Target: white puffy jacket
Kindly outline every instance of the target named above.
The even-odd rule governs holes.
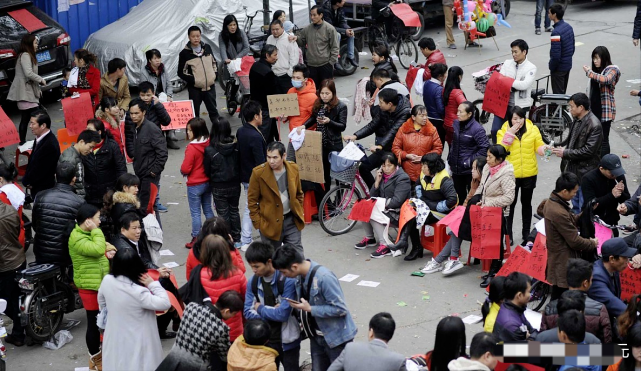
[[[524,62],[517,66],[516,62],[512,59],[506,60],[501,68],[500,73],[505,76],[516,79],[515,80],[512,86],[517,91],[514,98],[516,106],[523,108],[529,108],[532,104],[533,100],[531,96],[532,85],[535,80],[537,69],[535,65],[526,58]]]

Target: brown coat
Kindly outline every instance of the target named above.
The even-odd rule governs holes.
[[[0,202],[0,272],[7,272],[16,269],[25,262],[26,259],[23,247],[19,240],[20,230],[21,226],[20,219],[18,212],[13,206]]]
[[[105,96],[111,97],[115,98],[118,106],[125,111],[129,111],[129,104],[131,100],[131,97],[129,89],[129,84],[127,76],[125,75],[120,79],[117,92],[114,87],[111,83],[108,78],[108,73],[105,73],[100,80],[99,101]]]
[[[409,154],[414,154],[420,156],[430,153],[438,153],[440,156],[443,150],[443,146],[438,135],[436,128],[428,120],[424,126],[417,132],[414,127],[414,122],[411,117],[401,126],[396,135],[392,147],[392,152],[398,157],[403,169],[409,176],[412,181],[416,182],[420,175],[422,166],[421,163],[413,163],[405,157]]]
[[[561,198],[556,193],[552,192],[544,207],[545,228],[546,232],[548,255],[546,274],[546,280],[551,284],[564,288],[568,288],[567,277],[567,263],[570,258],[580,258],[582,252],[596,248],[591,239],[580,237],[578,233],[577,221],[580,216],[573,213],[568,203]]]
[[[280,239],[283,227],[283,213],[280,194],[276,180],[272,169],[266,162],[255,167],[252,172],[247,193],[250,215],[254,228],[258,229],[262,235],[271,240],[279,241]],[[300,180],[298,167],[295,163],[285,160],[284,165],[286,169],[291,213],[293,214],[295,224],[300,231],[304,228],[303,193]]]

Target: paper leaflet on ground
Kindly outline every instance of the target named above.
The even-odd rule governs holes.
[[[365,153],[360,150],[354,142],[349,142],[343,149],[339,154],[339,157],[346,158],[355,161],[360,161],[365,155]]]
[[[351,274],[347,274],[338,280],[346,282],[351,282],[358,278],[359,276],[360,275]]]
[[[175,255],[172,251],[168,250],[160,250],[159,253],[159,255],[164,256],[171,256]]]
[[[464,323],[469,324],[473,324],[480,323],[483,319],[483,317],[482,316],[474,315],[469,315],[462,319],[462,320]]]
[[[167,268],[171,268],[178,267],[179,265],[178,263],[174,262],[167,262],[169,263],[164,263],[163,266],[165,266]]]
[[[381,282],[370,281],[362,280],[356,285],[361,286],[371,287],[373,288],[377,287],[380,283]]]

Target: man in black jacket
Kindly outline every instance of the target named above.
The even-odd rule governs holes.
[[[193,101],[195,116],[200,118],[200,105],[204,102],[211,120],[214,121],[219,115],[216,104],[215,81],[217,69],[216,62],[211,47],[206,44],[201,42],[201,29],[197,26],[191,26],[188,30],[189,41],[184,48],[179,54],[178,71],[178,76],[186,82],[188,91],[189,99]]]
[[[618,156],[614,154],[607,154],[601,160],[599,167],[585,174],[582,180],[581,187],[583,194],[584,202],[582,207],[585,207],[590,201],[594,200],[598,206],[594,210],[594,214],[598,216],[606,223],[612,225],[616,225],[620,218],[617,208],[619,204],[623,203],[631,197],[627,185],[625,175],[625,171]],[[618,229],[613,229],[613,236],[618,237],[619,233]]]
[[[164,106],[154,94],[154,85],[147,81],[143,81],[138,86],[140,99],[148,106],[145,115],[146,119],[154,123],[162,129],[163,126],[167,126],[171,124],[171,118]],[[133,133],[135,125],[132,122],[130,114],[127,112],[125,116],[125,125],[126,141],[133,140]],[[178,145],[174,142],[178,140],[173,134],[173,138],[167,133],[167,147],[173,149],[179,149]],[[169,133],[170,131],[165,132]]]
[[[127,173],[126,162],[124,157],[117,143],[105,128],[104,123],[98,119],[90,119],[87,123],[87,129],[98,132],[101,140],[88,155],[81,158],[84,166],[85,182],[85,200],[100,209],[103,205],[103,197],[109,189],[115,190],[116,180],[122,175]]]
[[[161,175],[168,157],[167,147],[164,135],[159,127],[145,118],[147,106],[142,100],[136,98],[129,104],[129,111],[132,121],[135,125],[134,140],[126,143],[128,156],[133,159],[133,166],[135,174],[140,178],[140,188],[139,195],[141,207],[145,210],[150,201],[151,184],[154,183],[158,188]]]
[[[266,151],[267,143],[259,128],[262,121],[261,105],[257,101],[250,100],[245,106],[242,114],[245,121],[242,127],[238,129],[236,135],[238,143],[239,153],[240,180],[245,190],[246,196],[252,171],[255,167],[266,162]],[[241,243],[244,252],[252,241],[252,224],[249,213],[249,209],[246,205],[242,218],[241,225]]]
[[[393,89],[385,89],[380,91],[378,95],[379,99],[380,113],[373,118],[372,121],[352,135],[343,136],[345,140],[359,140],[375,133],[375,144],[370,147],[371,155],[361,165],[359,171],[361,176],[370,188],[374,183],[374,178],[370,172],[382,165],[381,158],[384,152],[391,152],[392,145],[397,132],[402,125],[410,116],[410,107],[409,100]]]
[[[278,135],[278,131],[273,119],[269,115],[267,96],[271,95],[278,94],[278,80],[272,69],[272,65],[276,63],[278,59],[278,51],[275,45],[265,44],[261,50],[260,60],[253,64],[249,73],[250,89],[251,99],[259,103],[262,109],[262,124],[259,128],[268,144],[274,140],[279,140]]]
[[[63,268],[71,264],[68,246],[68,242],[70,234],[75,225],[76,215],[79,207],[86,202],[82,197],[76,194],[73,187],[76,169],[74,165],[69,163],[58,163],[56,170],[56,177],[57,183],[53,188],[40,192],[35,200],[32,213],[33,229],[35,233],[34,244],[34,252],[37,264],[51,263],[59,265]]]
[[[22,181],[23,185],[31,190],[31,194],[34,199],[40,191],[54,187],[56,183],[55,174],[56,168],[61,152],[57,139],[50,129],[51,125],[51,120],[48,114],[40,110],[32,112],[29,125],[36,138],[34,144],[24,177]]]
[[[358,63],[355,61],[354,46],[354,32],[348,24],[343,10],[346,0],[325,0],[322,6],[324,13],[324,20],[328,23],[334,26],[339,36],[338,39],[340,45],[340,40],[344,35],[348,38],[347,43],[347,60],[353,67],[358,67]]]

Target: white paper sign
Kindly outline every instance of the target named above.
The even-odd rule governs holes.
[[[179,265],[178,263],[174,262],[167,262],[169,263],[165,263],[162,265],[168,268],[172,268],[180,266]]]
[[[166,250],[161,250],[159,251],[159,255],[164,256],[171,256],[175,255],[172,251],[168,250],[164,249]]]
[[[381,282],[369,281],[362,280],[356,285],[368,287],[373,287],[373,288],[377,287],[380,283]]]
[[[545,220],[543,217],[542,219],[538,221],[535,225],[535,229],[536,228],[538,233],[540,233],[545,236],[546,235],[545,224]]]
[[[359,277],[359,275],[351,274],[347,274],[338,280],[341,280],[339,281],[351,282],[355,280],[355,279]]]
[[[528,309],[525,310],[524,315],[532,327],[538,331],[541,327],[542,318],[542,314],[540,312],[536,312],[528,308]]]
[[[360,150],[356,145],[354,142],[349,142],[343,149],[339,154],[339,157],[341,157],[349,159],[354,161],[358,161],[362,159],[365,155],[365,153]]]

